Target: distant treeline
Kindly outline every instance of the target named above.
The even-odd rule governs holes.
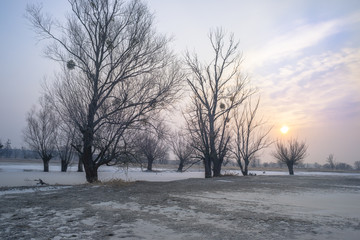
[[[0,149],[0,158],[4,158],[23,159],[39,159],[39,156],[36,151],[29,150],[25,148],[18,149],[14,149],[2,148],[4,149]]]
[[[21,149],[16,148],[12,148],[10,140],[8,140],[0,149],[0,158],[5,159],[3,158],[14,159],[40,159],[39,155],[36,151],[30,150],[24,147],[20,148]],[[322,164],[316,163],[300,163],[294,167],[301,169],[313,169],[336,170],[341,170],[339,171],[348,170],[360,170],[360,161],[356,161],[353,166],[349,164],[341,162],[337,163],[331,163],[333,164],[328,163]],[[284,163],[272,162],[264,162],[262,163],[260,159],[255,159],[250,163],[250,168],[286,168],[286,165]],[[162,164],[179,164],[179,160],[168,160],[162,159],[162,161],[157,161],[157,163]],[[237,167],[237,163],[228,159],[227,161],[224,161],[223,165],[230,167]],[[54,159],[59,161],[59,154],[54,153]],[[200,162],[194,165],[201,165]]]

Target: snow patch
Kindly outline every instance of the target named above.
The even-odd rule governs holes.
[[[171,239],[178,240],[184,239],[182,234],[177,233],[170,229],[169,229],[162,225],[157,225],[155,219],[153,222],[145,221],[140,219],[134,222],[127,224],[122,224],[119,230],[114,231],[114,236],[109,239],[119,239],[119,238],[127,240],[142,239],[149,239],[150,236],[152,238],[150,239],[167,240],[171,235]]]
[[[37,183],[36,179],[41,179],[45,182],[51,185],[73,185],[86,183],[85,172],[77,172],[76,165],[69,168],[68,172],[60,172],[59,166],[54,166],[50,167],[50,172],[42,172],[42,165],[39,163],[1,163],[0,168],[0,187],[33,186]],[[121,168],[114,166],[101,166],[98,171],[99,181],[109,181],[119,179],[126,181],[155,181],[160,182],[180,180],[192,178],[204,178],[204,174],[203,170],[191,171],[181,173],[174,170],[164,169],[156,169],[159,171],[149,172],[145,172],[140,168]],[[360,178],[360,173],[346,173],[324,172],[303,172],[299,169],[296,169],[295,175],[313,176],[322,175],[355,176]],[[252,174],[261,175],[288,175],[287,171],[251,171]],[[242,176],[241,171],[239,170],[229,170],[222,173]]]
[[[0,190],[0,196],[2,196],[12,194],[19,194],[28,193],[39,192],[56,191],[62,189],[70,188],[73,186],[49,186],[45,187],[38,187],[32,188],[18,189],[14,188],[16,189],[2,190]]]
[[[330,216],[345,218],[358,218],[360,214],[360,195],[358,191],[350,192],[342,192],[320,191],[316,192],[306,191],[299,193],[281,192],[283,193],[265,192],[255,192],[206,192],[199,194],[192,194],[177,196],[175,197],[183,198],[210,203],[211,204],[217,203],[219,207],[223,207],[225,210],[236,209],[240,210],[242,209],[265,214],[270,214],[276,212],[280,212],[296,216],[301,216],[305,219],[313,216],[322,217]]]

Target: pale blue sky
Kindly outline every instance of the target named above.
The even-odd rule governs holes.
[[[309,156],[306,162],[315,162],[324,163],[326,157],[332,152],[339,161],[351,163],[360,160],[360,69],[360,0],[309,0],[262,0],[243,1],[235,0],[183,0],[179,1],[147,0],[149,7],[155,14],[157,27],[160,32],[172,35],[174,39],[172,46],[177,53],[183,54],[186,49],[197,52],[205,61],[211,56],[207,36],[210,28],[223,27],[226,31],[234,33],[236,38],[240,40],[240,47],[244,55],[244,69],[252,80],[252,84],[260,88],[263,114],[275,125],[273,137],[280,137],[278,128],[283,124],[288,124],[290,128],[289,136],[296,136],[309,142]],[[42,79],[46,75],[50,80],[56,64],[42,57],[43,42],[38,43],[29,25],[24,17],[26,3],[41,2],[36,0],[2,0],[0,11],[1,52],[0,65],[0,139],[4,142],[9,137],[16,147],[23,145],[21,131],[24,127],[26,113],[40,96]],[[67,1],[44,1],[44,8],[49,12],[61,18],[66,11],[68,5]]]

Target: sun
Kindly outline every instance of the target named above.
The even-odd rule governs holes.
[[[285,134],[289,131],[289,127],[285,125],[281,127],[280,131],[284,134]]]

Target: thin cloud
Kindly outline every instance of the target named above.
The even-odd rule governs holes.
[[[356,13],[342,18],[325,21],[316,24],[303,21],[297,21],[292,27],[281,34],[271,39],[262,47],[247,54],[247,66],[251,69],[255,69],[261,67],[261,66],[270,62],[279,62],[285,59],[289,59],[301,56],[306,48],[314,47],[326,39],[342,31],[344,27],[352,26],[360,23],[360,13]]]
[[[309,56],[298,59],[293,64],[280,67],[277,71],[267,75],[259,76],[255,76],[262,90],[262,94],[265,99],[266,108],[270,110],[271,114],[280,120],[284,119],[295,122],[301,125],[309,125],[326,120],[328,121],[349,120],[349,118],[360,118],[360,83],[359,81],[360,71],[358,67],[360,64],[360,48],[345,48],[338,52],[326,52],[321,54]]]

